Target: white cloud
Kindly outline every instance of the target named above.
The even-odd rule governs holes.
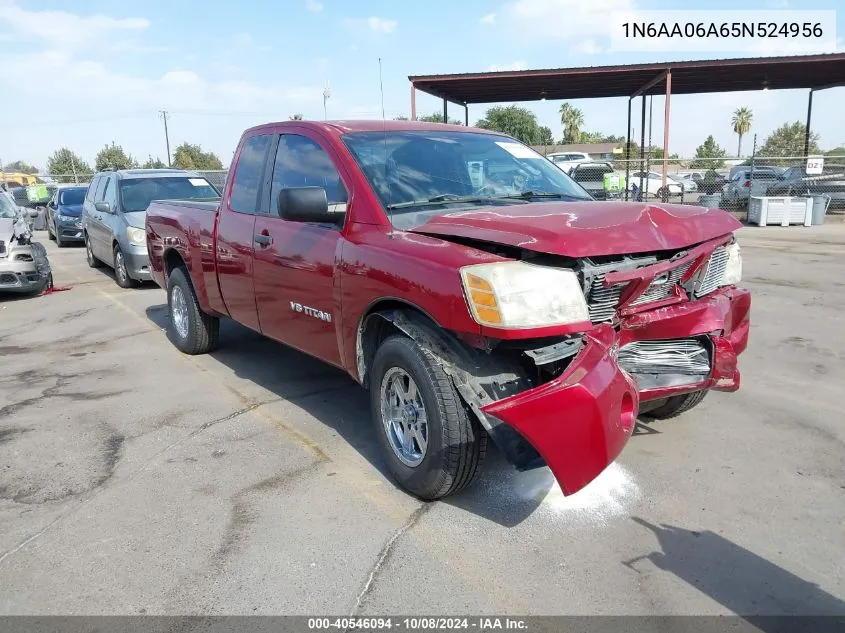
[[[156,53],[169,52],[173,50],[171,47],[158,45],[148,45],[136,39],[129,39],[116,42],[111,48],[112,51],[117,52],[140,53]]]
[[[492,25],[496,23],[497,15],[494,11],[494,13],[489,13],[483,16],[479,21],[483,24]]]
[[[509,71],[517,71],[526,70],[528,66],[527,62],[519,60],[508,64],[498,65],[492,65],[488,67],[488,71],[492,72]]]
[[[599,46],[593,38],[578,41],[572,48],[573,52],[589,55],[596,55],[607,51],[600,46]]]
[[[20,41],[45,40],[52,46],[74,46],[99,40],[107,34],[117,32],[145,31],[151,24],[146,18],[136,17],[118,19],[99,14],[86,16],[58,10],[26,11],[13,2],[0,2],[0,24],[5,24],[11,32],[7,34],[7,39]]]
[[[323,11],[324,7],[323,3],[316,0],[306,0],[306,9],[310,12],[317,13]]]
[[[591,0],[587,2],[583,0],[514,0],[503,5],[495,15],[499,18],[487,23],[499,22],[529,35],[532,41],[544,39],[572,42],[573,51],[594,54],[599,46],[595,39],[611,36],[611,24],[608,18],[612,12],[633,10],[636,6],[635,0]]]
[[[349,18],[344,21],[348,27],[360,29],[367,29],[373,32],[378,33],[389,34],[395,32],[398,24],[395,20],[382,18],[377,16],[373,16],[366,18]]]
[[[249,33],[245,32],[240,32],[234,35],[233,40],[234,44],[241,46],[250,46],[253,42],[253,38]]]

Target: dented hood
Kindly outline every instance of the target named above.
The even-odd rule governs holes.
[[[730,233],[741,227],[741,223],[725,211],[689,205],[631,202],[554,202],[550,203],[516,204],[508,206],[458,211],[439,216],[411,230],[428,235],[462,237],[523,248],[528,250],[577,258],[595,256],[638,253],[663,250],[676,250]]]

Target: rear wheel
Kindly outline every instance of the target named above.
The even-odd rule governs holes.
[[[86,257],[89,267],[94,268],[98,268],[102,266],[102,262],[94,256],[89,237],[86,232],[84,240],[86,251]]]
[[[706,389],[671,397],[666,400],[665,403],[649,411],[646,415],[659,419],[667,419],[675,417],[691,409],[699,404],[704,398],[707,393]]]
[[[113,253],[114,255],[114,267],[116,283],[122,288],[132,288],[138,285],[138,282],[130,277],[127,270],[125,257],[120,248],[119,245],[115,245]]]
[[[170,273],[167,287],[169,315],[169,326],[168,333],[175,346],[184,353],[194,355],[207,353],[216,348],[219,340],[219,319],[203,312],[200,307],[190,280],[184,268],[178,267]]]
[[[423,500],[434,500],[462,490],[473,481],[486,454],[487,436],[475,418],[469,415],[448,377],[430,352],[405,336],[397,335],[385,340],[377,351],[373,362],[370,389],[374,424],[388,469],[401,487]]]

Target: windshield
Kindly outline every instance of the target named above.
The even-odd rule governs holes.
[[[8,194],[4,192],[0,192],[0,218],[11,219],[17,217],[18,213],[17,207]]]
[[[524,204],[536,199],[593,200],[585,190],[543,156],[508,137],[474,132],[433,131],[416,131],[361,132],[344,135],[343,139],[367,178],[395,227],[405,229],[412,228],[462,206]]]
[[[203,177],[172,177],[125,179],[120,182],[120,191],[122,208],[124,212],[132,212],[145,211],[152,200],[219,198],[219,193]]]
[[[59,195],[59,205],[81,205],[83,202],[88,188],[69,188],[60,190]]]

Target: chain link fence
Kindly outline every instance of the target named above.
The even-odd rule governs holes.
[[[718,207],[729,210],[744,211],[753,197],[822,197],[828,214],[845,214],[845,156],[808,159],[802,156],[780,156],[774,157],[756,156],[742,161],[705,161],[695,158],[671,158],[668,162],[664,184],[662,158],[595,160],[588,163],[559,164],[559,166],[597,198],[642,201],[655,201]]]

